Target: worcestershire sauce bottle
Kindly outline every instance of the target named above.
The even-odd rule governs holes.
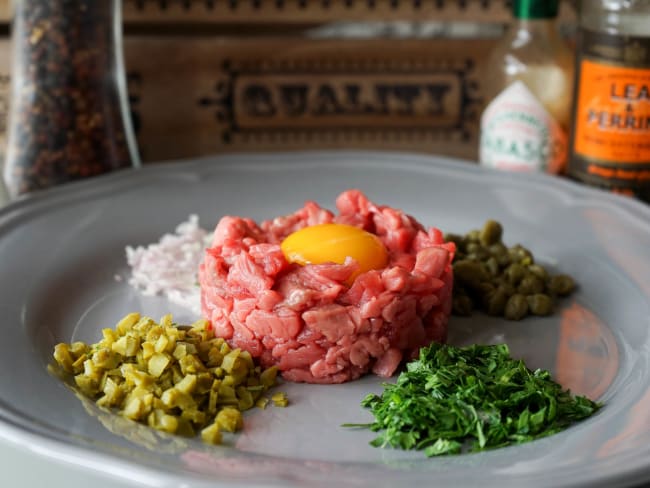
[[[636,196],[650,203],[650,0],[582,0],[578,36],[577,76],[575,89],[572,137],[570,147],[569,176],[585,183],[624,194]]]

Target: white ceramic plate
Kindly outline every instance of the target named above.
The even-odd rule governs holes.
[[[0,212],[0,308],[3,325],[0,360],[0,436],[13,443],[36,446],[40,455],[50,455],[83,466],[155,486],[208,485],[335,486],[354,485],[527,486],[626,486],[650,480],[650,367],[649,312],[650,282],[650,209],[643,204],[544,175],[517,175],[483,170],[469,163],[415,155],[359,152],[224,157],[158,165],[136,171],[122,172],[40,193]],[[428,459],[420,453],[376,449],[367,445],[373,433],[340,428],[342,422],[362,422],[371,418],[358,404],[368,391],[380,391],[380,381],[372,376],[349,384],[325,386],[284,384],[292,404],[288,409],[272,408],[247,413],[244,432],[229,439],[229,446],[211,447],[199,442],[160,434],[102,411],[77,396],[47,369],[55,343],[70,340],[98,341],[101,328],[110,327],[127,312],[138,311],[157,318],[170,310],[180,322],[194,320],[190,313],[159,298],[144,297],[128,286],[124,246],[153,242],[195,212],[204,226],[211,227],[225,214],[247,215],[259,220],[291,212],[310,198],[332,209],[336,195],[351,187],[361,188],[373,201],[401,208],[424,223],[452,233],[479,227],[489,217],[503,222],[507,244],[526,244],[544,264],[573,275],[580,286],[552,317],[510,322],[478,315],[450,321],[450,341],[457,344],[506,342],[515,356],[524,358],[529,366],[549,369],[564,386],[606,403],[598,414],[556,436],[526,444],[477,454]]]

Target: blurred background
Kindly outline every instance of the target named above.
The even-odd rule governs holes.
[[[480,115],[486,100],[485,87],[490,71],[488,56],[513,19],[509,0],[123,0],[124,51],[129,107],[140,156],[144,164],[225,152],[334,148],[363,148],[417,151],[477,160]],[[10,31],[12,14],[9,0],[0,0],[0,156],[4,160],[11,73]],[[563,1],[560,6],[557,24],[571,43],[575,24],[574,2]]]

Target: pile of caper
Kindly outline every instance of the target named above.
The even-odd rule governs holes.
[[[477,309],[493,316],[502,316],[510,320],[519,320],[530,314],[540,316],[550,315],[553,311],[556,297],[568,296],[575,288],[575,281],[566,274],[551,275],[543,266],[536,264],[532,252],[518,244],[509,248],[502,242],[503,228],[499,222],[488,220],[481,229],[473,230],[464,235],[447,234],[444,239],[456,243],[457,249],[452,265],[454,273],[454,284],[452,312],[456,315],[467,316]]]

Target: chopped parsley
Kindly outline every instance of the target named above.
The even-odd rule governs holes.
[[[529,370],[523,361],[511,358],[507,344],[458,347],[435,343],[420,350],[419,358],[409,363],[394,384],[385,383],[382,395],[368,394],[360,404],[370,409],[375,418],[374,422],[366,424],[344,424],[344,426],[367,428],[380,434],[370,443],[376,447],[390,447],[408,450],[423,450],[427,456],[434,456],[461,453],[467,443],[470,451],[478,451],[526,442],[556,433],[596,412],[602,405],[582,396],[574,396],[554,381],[547,370]]]

